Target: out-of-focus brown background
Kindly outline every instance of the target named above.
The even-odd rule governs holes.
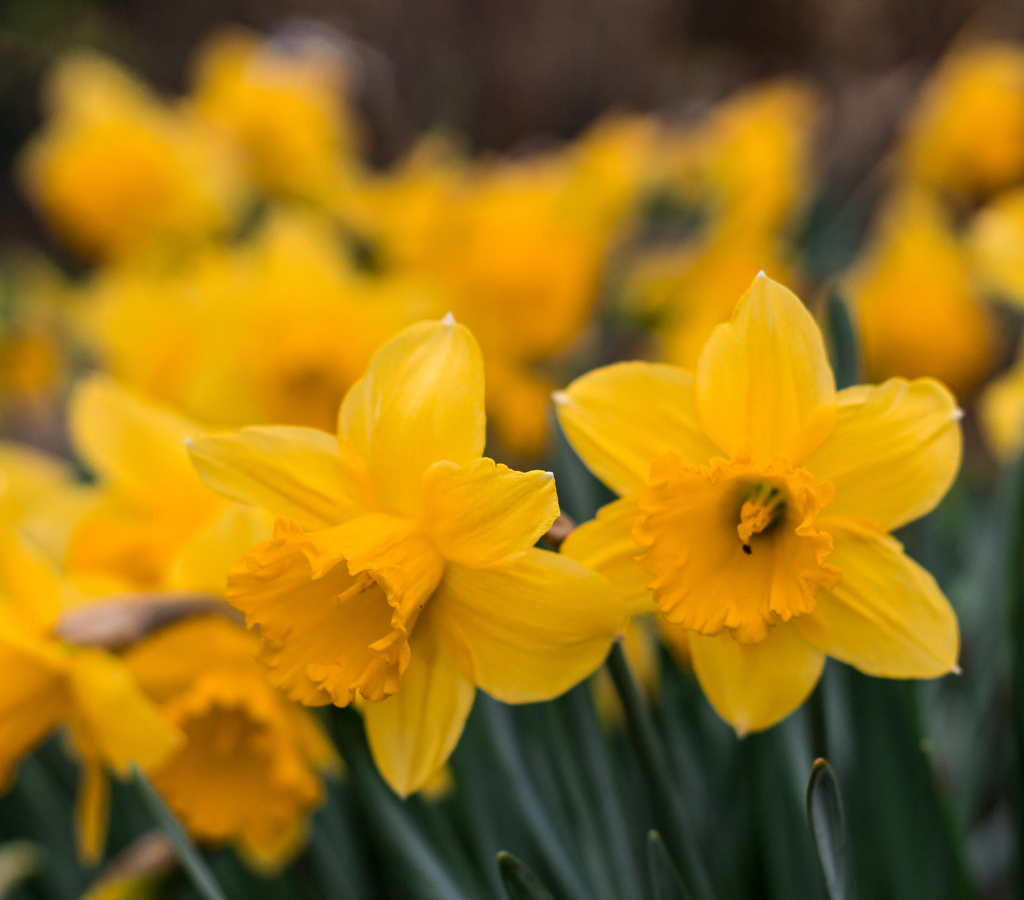
[[[138,71],[163,92],[187,90],[190,58],[201,39],[220,24],[239,23],[267,32],[307,18],[327,24],[343,36],[356,72],[356,95],[366,122],[367,155],[378,165],[398,157],[425,128],[438,125],[461,129],[476,148],[506,150],[573,135],[605,109],[656,110],[675,117],[690,115],[747,80],[786,72],[814,78],[832,102],[822,161],[839,178],[880,154],[921,75],[960,34],[1018,38],[1024,31],[1024,2],[967,0],[163,0],[148,2],[81,0],[3,0],[0,11],[0,242],[41,236],[9,176],[11,160],[40,117],[39,84],[51,61],[64,50],[83,45],[101,48]]]

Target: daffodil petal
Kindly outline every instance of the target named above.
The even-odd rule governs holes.
[[[403,514],[418,514],[422,501],[422,476],[433,463],[444,459],[460,466],[482,456],[485,436],[483,360],[478,345],[469,330],[449,319],[439,322],[425,322],[412,326],[384,346],[371,363],[365,376],[348,391],[339,413],[339,435],[351,442],[366,460],[376,499],[383,510]]]
[[[646,489],[651,462],[671,449],[693,465],[705,464],[720,451],[703,433],[698,423],[694,405],[693,376],[689,372],[672,366],[642,362],[626,362],[599,368],[577,379],[564,391],[554,394],[559,423],[571,445],[592,472],[620,496],[638,493]]]
[[[401,690],[383,701],[364,704],[364,714],[368,741],[379,770],[395,792],[404,797],[420,789],[445,763],[459,740],[475,696],[475,687],[463,672],[452,650],[435,630],[431,621],[433,611],[428,609],[417,624],[411,640],[412,658],[403,678]]]
[[[203,436],[189,441],[189,451],[199,475],[209,487],[236,501],[265,508],[277,516],[292,518],[304,529],[313,530],[337,524],[373,509],[373,502],[365,462],[351,445],[319,430],[295,426],[248,427],[236,433]]]
[[[4,673],[0,694],[0,792],[5,791],[12,782],[19,762],[71,713],[63,662],[56,653],[33,652],[35,642],[25,643],[26,639],[10,623],[0,622],[0,668]]]
[[[93,759],[84,762],[84,770],[75,803],[76,840],[79,857],[86,865],[96,865],[102,857],[107,838],[110,807],[110,787],[108,778],[101,764]]]
[[[870,519],[884,531],[892,530],[931,511],[947,492],[959,469],[962,445],[960,414],[955,397],[942,384],[931,379],[905,380],[894,378],[877,387],[849,389],[839,392],[836,430],[804,463],[818,480],[832,480],[836,496],[825,512],[829,517],[850,515]]]
[[[459,644],[471,666],[476,685],[503,702],[520,703],[550,699],[566,691],[600,666],[626,619],[626,606],[607,580],[567,557],[535,549],[491,567],[478,569],[449,563],[432,601],[436,627]]]
[[[173,587],[184,590],[224,594],[228,569],[241,556],[260,542],[272,537],[274,516],[265,509],[234,503],[229,506],[206,527],[199,530],[185,547],[172,572],[171,583]]]
[[[639,498],[634,496],[616,501],[603,507],[598,511],[596,519],[580,524],[562,543],[560,550],[562,554],[593,570],[608,579],[620,594],[631,616],[656,612],[656,606],[648,586],[652,577],[637,564],[636,558],[644,552],[633,540],[632,528],[640,513],[638,505]]]
[[[836,423],[835,381],[827,359],[821,332],[810,313],[793,293],[761,273],[737,305],[729,322],[718,327],[709,339],[699,359],[694,380],[697,419],[706,435],[730,458],[750,454],[756,464],[765,465],[780,455],[796,466],[828,437]]]
[[[80,649],[71,657],[70,684],[75,706],[79,714],[78,725],[84,732],[84,741],[101,755],[119,775],[126,776],[132,762],[149,769],[164,759],[182,740],[181,734],[162,717],[156,707],[142,692],[122,660],[102,651]]]
[[[932,678],[955,670],[959,652],[959,632],[955,613],[930,574],[904,554],[898,541],[858,521],[827,518],[819,523],[833,538],[833,550],[828,559],[843,571],[842,582],[830,591],[819,591],[815,611],[794,621],[804,638],[822,651],[871,675],[893,678]]]
[[[176,503],[188,503],[193,496],[208,504],[209,495],[189,461],[185,441],[199,432],[198,426],[161,405],[133,393],[108,376],[94,375],[79,383],[72,396],[69,409],[69,425],[75,447],[86,463],[110,485],[137,501],[151,499],[158,508],[166,506],[169,497]]]
[[[711,637],[692,632],[688,635],[690,652],[694,670],[706,696],[719,715],[740,734],[766,729],[780,721],[800,706],[816,685],[824,665],[825,655],[802,638],[791,622],[777,624],[763,641],[755,644],[740,644],[727,633]]]
[[[441,554],[447,559],[468,566],[485,566],[532,547],[557,518],[559,511],[554,479],[551,473],[539,471],[518,472],[487,458],[480,458],[460,467],[450,462],[437,462],[426,471],[423,482],[423,506],[426,528]]]

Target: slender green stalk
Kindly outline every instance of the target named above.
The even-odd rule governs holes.
[[[1019,458],[1005,475],[1004,482],[1007,486],[1007,517],[1005,559],[1005,587],[1012,640],[1012,700],[1016,765],[1015,780],[1016,802],[1016,884],[1015,897],[1024,898],[1024,459]]]
[[[158,826],[168,839],[196,889],[205,900],[227,900],[225,895],[206,862],[191,839],[142,770],[138,766],[132,765],[132,773],[142,800]]]
[[[630,734],[652,787],[652,793],[663,823],[662,833],[673,853],[687,886],[696,900],[713,900],[714,896],[703,864],[696,852],[695,843],[682,799],[679,794],[658,734],[646,703],[637,688],[620,642],[616,641],[606,662],[625,711]]]

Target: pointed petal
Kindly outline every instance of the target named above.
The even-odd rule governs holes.
[[[825,655],[805,641],[791,623],[778,623],[764,640],[755,644],[740,644],[726,632],[710,638],[690,631],[689,644],[694,670],[708,699],[719,715],[741,735],[765,729],[782,720],[801,705],[816,685],[824,665]]]
[[[208,486],[235,501],[265,508],[277,516],[292,518],[304,529],[312,530],[338,524],[374,508],[365,462],[351,445],[319,430],[295,426],[246,427],[239,432],[199,437],[188,442],[190,455],[201,478]]]
[[[720,451],[703,433],[697,421],[693,392],[693,376],[689,372],[672,366],[629,361],[600,368],[577,379],[563,392],[554,395],[559,422],[569,442],[593,473],[620,496],[638,493],[646,488],[651,462],[666,451],[673,450],[693,465],[705,464]]]
[[[436,633],[428,609],[418,622],[411,641],[412,658],[403,678],[401,690],[383,701],[364,705],[364,715],[368,740],[379,771],[395,792],[404,797],[418,790],[441,769],[457,744],[472,706],[475,694],[473,683],[465,677],[452,651]]]
[[[596,519],[581,524],[566,538],[560,549],[561,554],[582,564],[608,579],[620,594],[631,616],[656,612],[656,606],[648,586],[651,576],[638,565],[635,559],[644,552],[633,540],[632,528],[640,514],[637,497],[629,497],[614,502],[599,509]]]
[[[22,634],[12,623],[0,620],[0,670],[5,674],[0,687],[0,793],[10,786],[20,760],[39,744],[70,712],[64,662],[56,652],[46,652],[45,645]]]
[[[903,553],[898,541],[856,520],[823,519],[820,526],[831,534],[835,545],[829,559],[843,571],[842,582],[829,592],[819,591],[815,612],[795,620],[795,625],[806,640],[824,652],[871,675],[893,678],[931,678],[956,669],[959,650],[959,632],[955,613],[930,574]]]
[[[436,627],[458,642],[472,669],[476,684],[498,699],[512,704],[555,698],[593,672],[604,661],[615,637],[625,627],[626,607],[607,580],[564,556],[532,548],[521,556],[486,569],[474,569],[450,563],[432,600]]]
[[[273,531],[274,516],[264,509],[233,502],[206,527],[199,531],[185,547],[171,575],[171,586],[179,589],[217,594],[223,594],[226,586],[227,573],[231,565],[257,544],[270,538]]]
[[[127,775],[132,762],[149,769],[164,759],[183,739],[181,734],[163,718],[153,703],[142,692],[121,660],[108,653],[80,648],[71,658],[70,683],[76,711],[76,724],[83,733],[85,743],[96,751],[122,777]]]
[[[216,502],[199,480],[188,458],[185,441],[199,432],[199,426],[178,415],[166,407],[132,392],[107,376],[94,375],[79,383],[72,396],[69,409],[69,423],[74,444],[88,466],[122,495],[138,502],[164,509],[168,504],[187,505],[193,500],[201,507]]]
[[[486,566],[533,546],[557,518],[559,511],[554,479],[551,473],[540,471],[518,472],[487,458],[480,458],[460,467],[450,462],[437,462],[424,474],[423,487],[424,522],[439,551],[446,559],[471,567]]]
[[[79,859],[88,866],[96,865],[102,858],[107,838],[110,807],[110,784],[102,766],[98,761],[88,760],[84,762],[84,769],[75,804],[76,840]]]
[[[485,435],[483,362],[479,348],[469,330],[449,319],[438,322],[424,322],[411,327],[386,344],[371,363],[365,376],[349,390],[339,413],[339,435],[351,442],[367,461],[375,496],[382,509],[394,513],[417,514],[422,504],[422,474],[437,461],[445,460],[462,465],[482,456]]]
[[[894,529],[931,511],[947,492],[959,469],[962,443],[960,414],[955,397],[939,382],[929,379],[914,380],[892,379],[879,386],[850,388],[839,393],[837,429],[803,464],[818,480],[832,480],[836,496],[825,512],[830,516],[854,516],[868,518],[885,531]]]
[[[835,387],[820,331],[812,316],[792,292],[763,275],[759,275],[735,308],[731,321],[718,327],[707,342],[699,360],[694,381],[697,418],[704,431],[728,457],[751,453],[756,464],[764,465],[780,455],[796,466],[832,433],[836,417]]]

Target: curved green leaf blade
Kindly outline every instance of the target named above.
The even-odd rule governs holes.
[[[648,833],[647,851],[652,891],[654,900],[692,900],[692,896],[686,888],[678,872],[658,831],[653,830]]]

